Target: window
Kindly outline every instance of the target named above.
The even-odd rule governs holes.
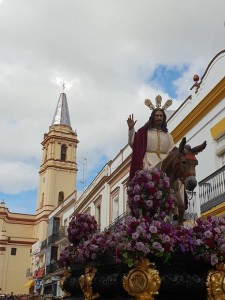
[[[4,255],[6,251],[6,247],[0,246],[0,255]]]
[[[58,205],[59,205],[63,202],[64,198],[64,192],[62,191],[60,191],[58,197]]]
[[[112,211],[112,220],[114,221],[119,215],[119,197],[117,196],[113,198],[113,201],[112,206],[113,204]]]
[[[42,197],[40,205],[40,208],[42,208],[44,203],[44,193],[42,193]]]
[[[120,187],[118,186],[111,192],[110,207],[109,218],[110,222],[114,222],[115,220],[119,215],[119,204],[120,198],[119,200],[120,191]],[[123,208],[122,209],[123,211]]]
[[[224,135],[217,140],[216,141],[216,155],[218,156],[219,160],[219,164],[218,166],[219,168],[224,166],[225,164],[225,135]]]
[[[61,159],[62,161],[66,161],[66,157],[67,147],[64,143],[62,146],[61,144]]]
[[[100,231],[101,225],[101,206],[99,203],[98,207],[97,205],[95,209],[96,211],[95,212],[97,224],[98,224],[99,231]]]
[[[225,151],[221,156],[221,165],[224,166],[225,164]]]
[[[95,201],[94,200],[95,210],[95,218],[97,222],[98,226],[98,230],[100,231],[101,229],[101,209],[102,195],[99,195]]]
[[[17,248],[11,248],[11,255],[14,255],[15,257],[17,250]]]
[[[127,202],[128,199],[127,194],[127,188],[126,184],[122,187],[124,188],[123,191],[124,205],[124,212],[130,212],[130,210],[129,206]]]

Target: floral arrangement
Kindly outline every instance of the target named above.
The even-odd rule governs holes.
[[[126,218],[123,222],[118,222],[112,233],[107,229],[100,233],[97,232],[97,223],[94,217],[87,214],[79,214],[75,216],[69,224],[68,233],[68,238],[71,244],[64,249],[60,254],[59,265],[65,267],[80,262],[95,260],[103,256],[113,257],[116,263],[124,262],[130,266],[137,260],[149,257],[158,257],[166,262],[172,257],[174,253],[179,253],[191,255],[195,259],[200,259],[205,261],[213,266],[221,262],[225,262],[225,219],[216,217],[210,217],[206,219],[198,219],[195,226],[186,228],[183,226],[176,226],[165,219],[165,214],[169,214],[173,206],[173,198],[170,194],[167,176],[160,171],[154,169],[150,172],[145,170],[137,172],[134,179],[130,184],[128,188],[128,200],[131,210],[131,215]]]
[[[170,186],[169,179],[165,173],[159,169],[153,168],[151,171],[144,169],[136,172],[136,173],[129,185],[127,190],[128,198],[128,204],[131,210],[132,215],[139,217],[140,216],[148,216],[164,220],[165,216],[171,214],[172,210],[174,207],[174,198],[170,190]]]
[[[69,240],[74,246],[79,244],[81,242],[86,240],[93,234],[97,231],[97,223],[94,217],[89,214],[76,214],[72,219],[69,224],[68,231],[68,238]]]
[[[95,233],[86,240],[84,240],[75,246],[71,245],[66,247],[60,254],[59,264],[64,267],[80,262],[95,260],[103,256],[113,256],[117,263],[122,262],[132,266],[135,261],[149,256],[158,257],[165,263],[172,257],[174,253],[190,254],[195,259],[201,259],[213,266],[221,262],[225,262],[225,219],[216,217],[211,217],[204,220],[198,219],[196,226],[187,228],[183,226],[175,226],[168,222],[162,221],[157,221],[152,219],[140,218],[129,216],[124,223],[117,224],[117,229],[111,233],[106,229],[100,233]]]
[[[225,262],[225,219],[213,216],[203,220],[201,219],[197,219],[197,224],[193,228],[193,239],[195,248],[194,253],[197,258],[203,259],[209,263],[213,266],[221,262]]]

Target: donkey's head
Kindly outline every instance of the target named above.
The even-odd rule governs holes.
[[[198,160],[196,159],[196,155],[200,152],[204,150],[206,146],[206,141],[199,145],[193,148],[192,149],[190,145],[186,145],[186,138],[184,137],[180,143],[179,146],[179,153],[177,157],[176,162],[174,166],[177,176],[184,184],[186,189],[190,191],[193,191],[197,184],[195,168],[198,163]]]

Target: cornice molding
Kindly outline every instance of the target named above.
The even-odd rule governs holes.
[[[48,143],[52,142],[52,140],[59,140],[65,142],[71,143],[72,141],[72,145],[75,146],[79,143],[79,142],[76,136],[73,135],[68,133],[71,137],[58,135],[54,134],[55,135],[51,134],[53,135],[47,135],[44,139],[41,144],[44,146],[45,145]]]
[[[225,98],[225,76],[206,96],[181,122],[179,124],[171,133],[173,137],[175,143],[176,143],[182,139],[203,117],[207,115],[209,111],[219,103]]]
[[[222,203],[217,206],[212,208],[201,214],[201,217],[208,218],[206,217],[213,216],[223,216],[225,212],[225,203]]]

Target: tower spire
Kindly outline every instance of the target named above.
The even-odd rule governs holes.
[[[62,94],[61,92],[58,102],[53,119],[51,126],[52,125],[65,125],[71,127],[69,112],[68,107],[66,94],[63,92]],[[65,86],[63,82],[63,91],[65,88]]]

